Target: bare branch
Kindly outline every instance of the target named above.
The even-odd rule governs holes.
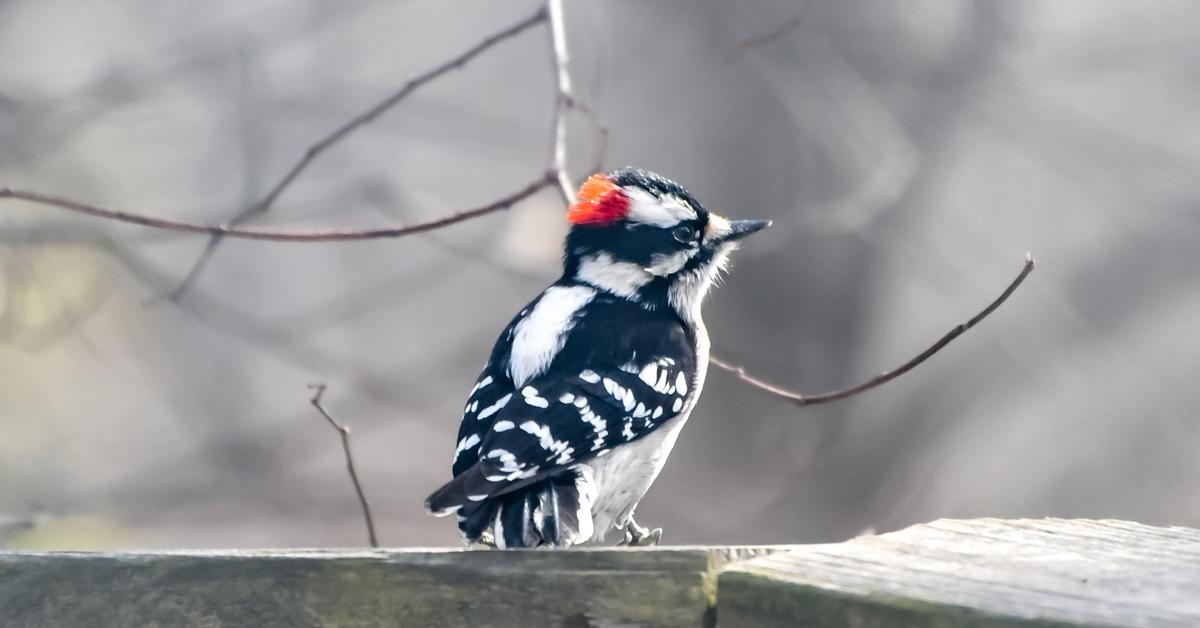
[[[573,201],[573,188],[567,167],[568,119],[570,111],[578,110],[590,116],[600,137],[598,161],[602,162],[607,148],[608,130],[589,108],[573,96],[561,0],[547,0],[546,4],[528,18],[490,36],[456,58],[406,83],[401,89],[368,110],[350,119],[306,150],[305,154],[272,189],[265,197],[226,223],[215,225],[168,219],[101,207],[34,191],[0,188],[0,199],[11,198],[73,211],[91,216],[166,230],[206,234],[210,236],[205,248],[182,283],[167,296],[173,299],[181,295],[192,283],[223,238],[299,242],[341,241],[399,237],[429,231],[505,209],[547,187],[555,186],[568,204]],[[418,88],[451,70],[458,68],[499,42],[512,37],[543,21],[548,22],[556,80],[556,102],[551,141],[552,148],[548,169],[543,175],[520,190],[486,205],[415,225],[361,229],[283,229],[237,226],[253,214],[266,211],[316,157],[339,141],[384,113]]]
[[[262,199],[242,211],[222,226],[235,227],[256,215],[267,211],[282,194],[318,156],[356,130],[375,120],[422,86],[453,70],[459,69],[476,57],[497,44],[509,39],[546,20],[548,10],[544,6],[532,15],[483,39],[471,48],[452,59],[407,82],[395,92],[366,110],[346,121],[336,129],[307,148],[302,156],[278,181]],[[177,300],[191,285],[210,259],[222,238],[229,233],[213,233],[204,249],[181,284],[167,296],[172,300]]]
[[[48,517],[42,513],[38,515],[14,516],[0,515],[0,547],[3,547],[4,543],[17,536],[42,524]]]
[[[598,137],[594,164],[591,170],[593,172],[598,172],[602,171],[607,155],[609,143],[609,129],[605,123],[596,116],[591,110],[587,111],[592,120]]]
[[[796,15],[778,26],[763,34],[744,39],[735,46],[733,54],[725,62],[730,63],[736,60],[743,54],[749,50],[769,43],[786,36],[798,29],[802,24],[810,8],[815,4],[817,0],[809,0],[799,11]]]
[[[360,229],[279,229],[202,224],[168,219],[95,206],[59,197],[29,191],[0,188],[0,199],[11,198],[68,210],[92,216],[154,228],[254,240],[298,242],[319,242],[363,240],[400,237],[433,230],[509,208],[520,201],[555,183],[556,178],[553,172],[547,172],[520,190],[480,207],[459,211],[438,219],[413,225]]]
[[[1031,255],[1027,253],[1024,266],[1020,273],[996,299],[980,312],[966,322],[958,325],[931,346],[910,360],[894,370],[885,372],[861,384],[848,388],[819,394],[807,395],[769,383],[748,374],[743,367],[731,364],[714,356],[710,356],[710,363],[733,373],[742,381],[778,397],[791,401],[800,406],[811,405],[839,400],[853,396],[886,383],[913,369],[988,316],[1009,298],[1036,266]]]
[[[548,0],[546,4],[552,55],[554,62],[557,92],[556,99],[550,164],[556,178],[559,190],[565,202],[570,205],[574,200],[573,187],[567,169],[567,131],[568,117],[570,110],[577,107],[572,91],[571,78],[569,70],[569,57],[565,33],[562,0]]]
[[[374,548],[379,546],[369,503],[357,474],[350,445],[350,427],[339,423],[322,407],[321,401],[326,388],[324,383],[310,384],[309,387],[313,392],[310,402],[320,413],[333,429],[337,431],[340,437],[349,476],[352,482],[361,507],[367,530],[369,545]]]

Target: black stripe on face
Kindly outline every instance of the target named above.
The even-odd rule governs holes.
[[[668,228],[626,222],[604,227],[577,225],[572,228],[567,237],[567,266],[570,271],[583,257],[604,252],[609,253],[615,261],[631,262],[643,267],[649,266],[657,255],[669,255],[695,247],[694,242],[680,242],[676,237],[675,231],[681,228],[696,233],[703,233],[707,222],[707,213],[701,213],[698,219],[681,222]]]

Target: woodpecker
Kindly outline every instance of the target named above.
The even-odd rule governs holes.
[[[626,168],[589,177],[568,209],[563,276],[522,309],[503,330],[470,393],[461,421],[450,481],[426,499],[426,510],[437,516],[455,514],[466,543],[484,542],[501,549],[547,546],[562,547],[601,541],[613,529],[624,532],[624,544],[657,544],[663,531],[644,528],[633,519],[636,506],[659,474],[704,386],[710,344],[700,305],[740,239],[771,224],[765,220],[730,220],[708,211],[679,184],[651,172]]]

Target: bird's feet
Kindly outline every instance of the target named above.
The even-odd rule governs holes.
[[[624,545],[632,547],[641,546],[657,546],[661,540],[663,533],[662,528],[649,529],[638,525],[631,517],[624,528],[624,540],[618,545]]]
[[[485,531],[475,543],[482,545],[490,549],[497,549],[497,545],[491,532]]]

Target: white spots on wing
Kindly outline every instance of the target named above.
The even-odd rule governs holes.
[[[576,400],[573,394],[569,392],[564,392],[559,398],[559,402],[565,404],[571,404]]]
[[[607,377],[602,380],[604,388],[609,395],[619,398],[617,391],[620,387],[615,381]]]
[[[549,426],[540,424],[535,421],[525,421],[518,428],[538,438],[541,447],[557,457],[555,463],[561,465],[571,461],[574,450],[568,441],[555,440],[550,431]]]
[[[649,416],[650,412],[645,406],[645,405],[639,402],[633,412],[632,416],[635,418],[640,418],[644,417]]]
[[[489,495],[483,494],[479,495],[469,495],[468,500],[475,502],[482,501],[486,499]]]
[[[492,428],[494,432],[502,432],[510,430],[514,428],[515,424],[511,421],[503,420],[495,423]]]
[[[470,434],[458,442],[454,458],[456,462],[458,458],[463,452],[475,447],[480,443],[481,437],[477,434]]]
[[[464,414],[468,414],[476,412],[478,409],[479,404],[479,400],[477,399],[470,402],[465,406],[464,410]]]
[[[476,392],[494,382],[492,376],[488,375],[482,379],[477,382],[471,390],[468,396],[472,395]]]
[[[679,397],[675,399],[672,407],[673,411],[677,413],[680,411],[683,405],[683,398]]]
[[[553,286],[545,291],[526,317],[515,326],[515,335],[510,349],[509,372],[515,384],[521,386],[530,379],[545,372],[549,365],[565,344],[567,333],[573,328],[575,314],[595,297],[596,291],[588,286]]]
[[[641,287],[653,280],[654,276],[637,264],[615,260],[609,253],[600,253],[582,258],[575,278],[581,282],[634,301],[638,300],[638,292]]]
[[[654,387],[658,377],[658,369],[655,363],[651,362],[644,367],[639,373],[639,378],[649,386]]]
[[[626,421],[623,429],[622,434],[627,441],[632,440],[635,436],[635,435],[632,429],[632,421]]]
[[[651,416],[652,419],[658,419],[663,414],[663,410],[661,406],[657,406]]]
[[[669,377],[669,372],[667,369],[663,369],[657,381],[654,385],[654,390],[662,394],[667,394],[668,381]]]
[[[499,471],[508,474],[519,472],[526,467],[525,463],[517,461],[514,454],[506,450],[497,448],[489,451],[483,458],[499,461],[500,465]]]
[[[540,408],[548,408],[549,402],[544,398],[540,397],[537,389],[531,386],[526,386],[521,392],[525,401],[528,405]]]
[[[634,362],[630,361],[625,364],[620,366],[619,369],[624,372],[632,374],[636,374],[640,371]]]
[[[624,410],[628,412],[632,410],[637,403],[634,397],[632,389],[624,389],[623,392],[622,402],[624,407]]]
[[[583,381],[594,384],[600,382],[600,376],[596,373],[590,369],[586,369],[580,372],[579,376]]]
[[[580,417],[582,421],[591,425],[596,436],[593,443],[592,452],[603,446],[604,439],[607,435],[607,421],[604,417],[599,415],[592,411],[583,396],[576,399],[575,403],[580,413]]]
[[[675,387],[679,395],[686,395],[688,388],[687,384],[687,380],[684,373],[682,371],[676,376]]]
[[[499,399],[493,404],[484,408],[478,415],[477,419],[482,420],[494,414],[505,406],[512,398],[512,393],[508,393]]]
[[[580,396],[575,398],[573,404],[578,408],[585,408],[588,404],[586,397]]]

